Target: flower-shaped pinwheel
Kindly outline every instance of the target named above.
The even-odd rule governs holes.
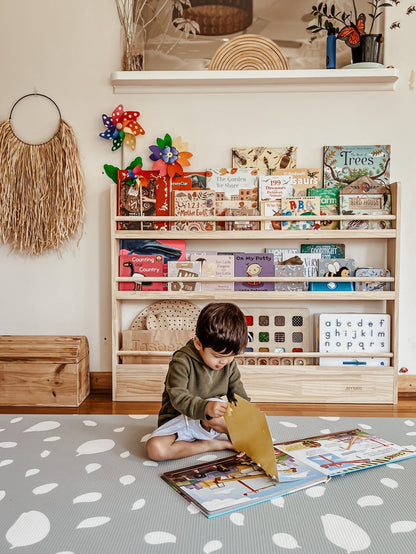
[[[184,150],[188,147],[188,143],[182,143],[182,138],[178,137],[173,140],[169,134],[166,134],[164,138],[165,139],[157,138],[157,145],[153,145],[149,147],[152,153],[149,158],[154,162],[152,168],[154,170],[158,170],[161,176],[166,176],[167,173],[172,178],[176,175],[182,175],[184,170],[182,166],[190,166],[189,158],[192,157],[192,153]]]
[[[142,169],[142,157],[137,157],[124,171],[126,175],[123,180],[123,184],[131,186],[135,185],[138,189],[138,181],[145,187],[149,184],[149,179],[145,175]],[[105,173],[117,184],[120,170],[118,167],[106,164],[104,166]]]
[[[140,113],[136,111],[124,111],[123,105],[119,105],[113,112],[111,117],[104,114],[102,116],[103,122],[107,129],[98,136],[108,140],[113,140],[112,150],[114,151],[121,147],[123,142],[133,150],[135,150],[136,142],[136,136],[145,134],[144,130],[137,121]]]

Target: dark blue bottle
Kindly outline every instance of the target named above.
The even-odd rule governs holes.
[[[336,68],[336,42],[335,29],[331,27],[328,31],[326,50],[327,60],[326,68],[331,69]]]

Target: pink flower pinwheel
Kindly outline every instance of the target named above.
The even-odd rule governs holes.
[[[188,143],[182,143],[181,137],[178,137],[173,140],[169,134],[165,134],[165,139],[157,138],[157,144],[149,147],[152,153],[149,158],[154,162],[151,169],[159,171],[160,175],[163,176],[169,175],[172,179],[175,175],[182,175],[184,171],[182,166],[190,166],[189,158],[193,156],[191,153],[184,150],[188,147]]]

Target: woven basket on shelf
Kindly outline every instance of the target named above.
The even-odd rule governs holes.
[[[272,70],[289,69],[288,61],[286,57],[277,45],[271,40],[260,35],[246,34],[234,38],[222,45],[216,52],[211,60],[208,69],[211,70]]]

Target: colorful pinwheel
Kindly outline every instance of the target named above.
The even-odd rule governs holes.
[[[108,140],[113,140],[112,152],[121,147],[123,142],[133,150],[135,150],[136,142],[136,136],[145,134],[144,130],[137,121],[140,113],[136,111],[124,111],[123,105],[119,105],[113,112],[111,117],[104,114],[102,116],[103,122],[107,129],[98,136]]]
[[[127,171],[127,175],[123,182],[123,183],[131,186],[134,185],[138,188],[138,179],[143,186],[148,186],[149,179],[143,174],[142,165],[142,157],[138,157],[123,171]],[[104,167],[105,172],[117,185],[118,181],[118,176],[120,169],[114,165],[105,164]]]
[[[192,157],[192,153],[184,150],[188,148],[188,143],[183,143],[181,137],[178,137],[173,140],[169,134],[165,134],[165,139],[157,138],[157,144],[149,147],[152,153],[149,158],[154,162],[151,169],[159,171],[161,176],[166,176],[167,173],[172,178],[176,175],[182,175],[184,171],[182,166],[190,166],[189,158]]]

